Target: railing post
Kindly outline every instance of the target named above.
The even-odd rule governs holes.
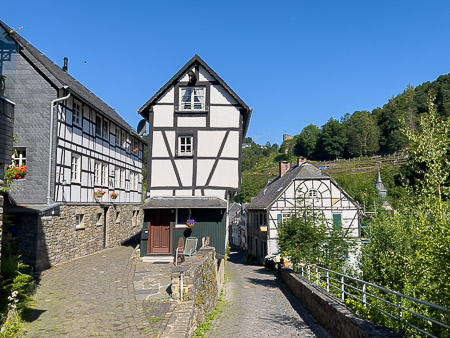
[[[402,336],[403,331],[402,330],[402,322],[403,318],[402,305],[402,299],[400,295],[397,295],[397,299],[398,313],[398,331]]]
[[[316,284],[319,285],[319,274],[317,264],[315,268],[316,274]]]
[[[344,302],[345,298],[345,289],[344,280],[344,276],[342,276],[341,279],[341,298]]]
[[[304,277],[304,267],[302,264],[301,268],[302,272],[302,277]]]
[[[330,289],[329,276],[329,271],[327,271],[327,278],[326,276],[327,280],[327,291],[328,293]]]
[[[308,276],[308,280],[311,280],[310,271],[310,267],[309,264],[307,268]]]
[[[367,284],[363,283],[363,290],[362,288],[363,296],[363,304],[365,308],[366,306],[366,285]]]

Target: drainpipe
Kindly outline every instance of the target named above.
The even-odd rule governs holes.
[[[49,155],[48,181],[47,198],[47,203],[48,205],[52,204],[51,191],[51,175],[53,160],[52,154],[53,142],[53,125],[54,107],[55,103],[68,99],[71,95],[70,91],[67,96],[53,100],[51,103],[50,129]],[[67,90],[69,88],[66,84],[63,88],[63,89]]]

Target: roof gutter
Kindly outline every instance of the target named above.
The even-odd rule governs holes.
[[[58,98],[54,100],[52,100],[51,105],[50,126],[50,132],[49,153],[49,158],[48,179],[47,200],[47,204],[49,205],[53,203],[51,196],[51,175],[53,162],[53,158],[52,154],[53,150],[53,129],[54,111],[54,107],[55,103],[66,100],[67,99],[72,95],[69,91],[68,95],[61,98]],[[62,88],[67,90],[69,87],[66,85]]]

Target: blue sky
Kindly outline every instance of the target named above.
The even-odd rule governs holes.
[[[450,1],[442,0],[312,1],[243,1],[178,1],[48,1],[17,0],[2,3],[0,19],[15,29],[22,28],[19,33],[56,63],[62,65],[63,56],[69,57],[69,73],[121,114],[132,126],[136,126],[140,118],[135,112],[195,54],[199,54],[233,89],[254,110],[248,134],[258,143],[281,142],[283,133],[298,134],[308,124],[324,125],[331,117],[338,119],[345,114],[360,110],[370,110],[383,105],[393,96],[403,92],[408,84],[415,86],[450,72]]]

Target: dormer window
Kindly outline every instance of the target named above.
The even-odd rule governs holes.
[[[180,87],[180,110],[185,111],[205,111],[205,87]]]

